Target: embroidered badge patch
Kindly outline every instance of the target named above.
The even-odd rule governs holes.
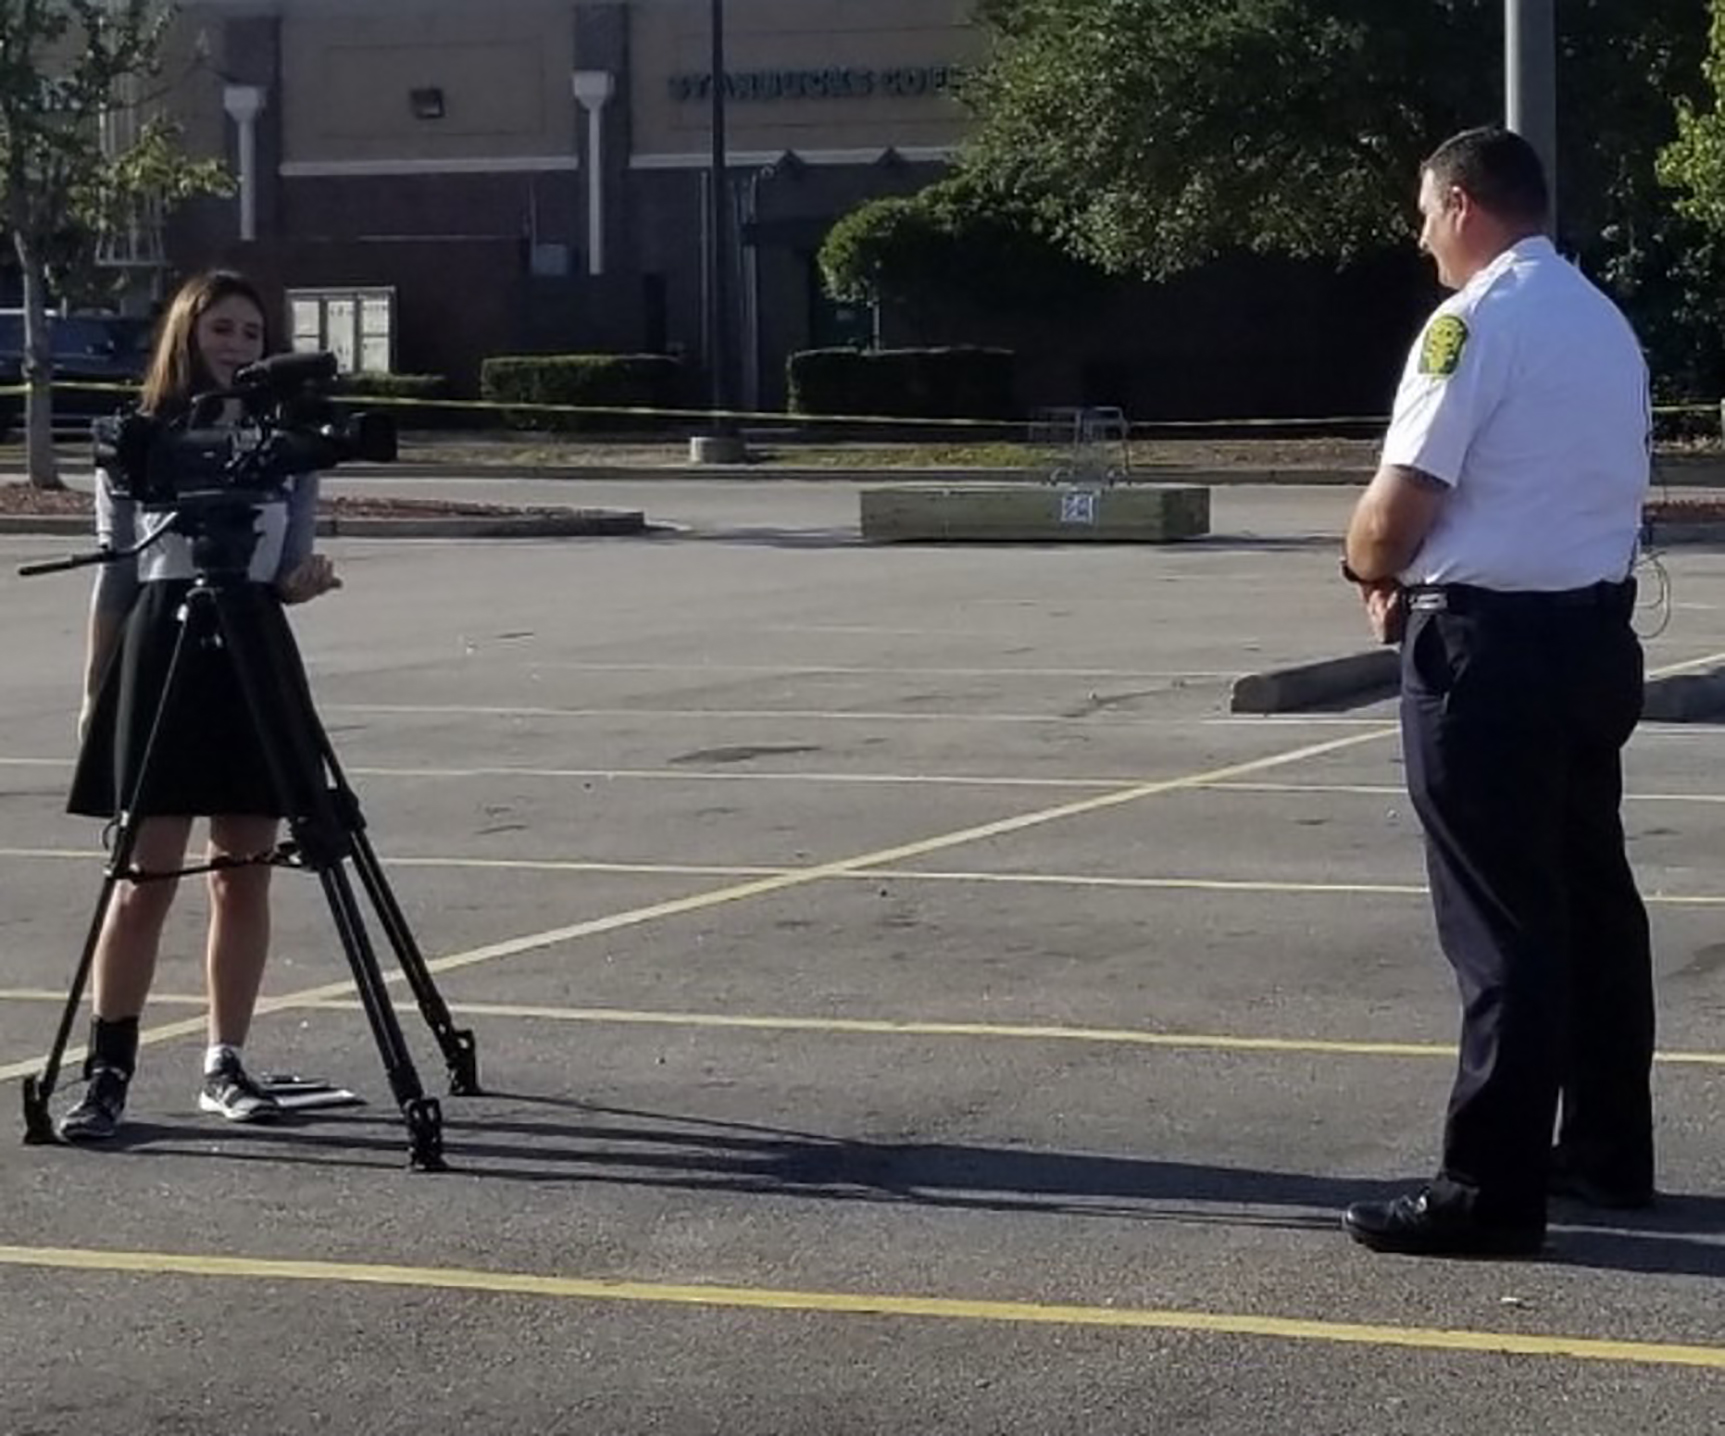
[[[1419,373],[1440,377],[1447,377],[1456,371],[1470,333],[1464,321],[1453,315],[1440,315],[1429,324],[1422,341],[1419,366]]]

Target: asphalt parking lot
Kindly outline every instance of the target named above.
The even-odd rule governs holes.
[[[295,619],[324,717],[442,993],[478,1037],[484,1096],[444,1100],[450,1173],[416,1174],[315,884],[281,874],[275,951],[249,1059],[346,1083],[370,1104],[250,1130],[196,1114],[202,897],[188,889],[165,944],[126,1143],[98,1153],[17,1144],[18,1084],[44,1050],[99,880],[98,833],[62,813],[85,608],[85,579],[13,576],[66,540],[0,539],[7,654],[0,766],[0,1426],[8,1433],[1039,1433],[1725,1432],[1725,875],[1725,731],[1710,725],[1645,725],[1629,753],[1626,821],[1654,924],[1661,988],[1660,1209],[1622,1218],[1558,1207],[1547,1257],[1514,1265],[1373,1257],[1340,1234],[1339,1208],[1428,1174],[1453,1057],[1456,997],[1431,935],[1416,826],[1402,793],[1392,705],[1278,718],[1231,718],[1226,693],[1240,672],[1362,648],[1359,614],[1333,574],[1347,491],[1218,489],[1211,540],[1173,548],[864,548],[848,484],[395,482],[394,490],[643,508],[668,531],[650,537],[543,542],[342,541],[329,546],[348,584]],[[1725,663],[1725,553],[1691,548],[1667,555],[1674,595],[1650,667]],[[437,1048],[410,1005],[402,1020],[429,1089],[442,1091]]]

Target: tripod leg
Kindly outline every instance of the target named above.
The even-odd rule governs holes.
[[[355,869],[427,1023],[439,1043],[448,1068],[451,1095],[470,1096],[481,1093],[478,1076],[476,1042],[472,1030],[455,1028],[453,1016],[438,989],[363,828],[357,826],[353,832]]]
[[[445,1170],[440,1107],[423,1091],[343,863],[353,856],[353,846],[325,777],[319,749],[320,733],[289,628],[280,614],[241,588],[215,589],[217,613],[237,682],[259,743],[278,811],[286,814],[307,866],[317,873],[394,1095],[408,1129],[410,1165],[426,1171]],[[251,626],[240,623],[235,604],[254,603]],[[254,641],[265,645],[261,658],[250,650]]]
[[[306,685],[296,681],[298,671],[283,678],[284,689],[291,687],[307,733],[316,746],[319,761],[329,776],[335,817],[344,829],[357,873],[424,1018],[440,1046],[449,1073],[450,1093],[456,1096],[480,1095],[476,1041],[471,1029],[458,1029],[440,993],[367,835],[365,818],[354,790],[347,781]]]
[[[182,618],[130,795],[122,795],[122,811],[114,845],[61,1018],[41,1074],[26,1078],[22,1092],[26,1145],[47,1144],[57,1140],[47,1106],[57,1085],[64,1054],[94,963],[95,954],[118,885],[130,868],[146,799],[153,794],[156,757],[165,726],[164,717],[182,679],[185,651],[194,638],[195,610],[188,609]]]
[[[390,1086],[409,1130],[411,1164],[423,1170],[444,1170],[440,1109],[436,1100],[425,1095],[407,1047],[345,870],[337,864],[320,870],[319,875],[339,937],[350,957],[360,1000],[382,1056]]]
[[[123,830],[103,883],[56,1033],[41,1074],[27,1077],[23,1086],[24,1142],[31,1145],[54,1143],[57,1139],[49,1113],[49,1101],[56,1087],[64,1055],[92,968],[95,953],[121,873],[130,859],[130,852],[134,842],[135,824],[128,820]]]

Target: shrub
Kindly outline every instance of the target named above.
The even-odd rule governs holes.
[[[660,355],[563,354],[495,357],[485,360],[481,372],[481,394],[486,400],[507,406],[545,404],[619,409],[676,407],[682,393],[682,366],[676,358]],[[506,407],[503,419],[511,427],[560,431],[647,428],[654,425],[643,416],[613,413],[584,414],[542,413]]]
[[[828,349],[804,351],[791,355],[788,367],[791,411],[796,413],[931,418],[1007,419],[1015,416],[1015,355],[1012,350],[963,346],[947,348],[876,350]]]
[[[401,429],[459,428],[477,426],[484,417],[477,412],[439,405],[436,401],[447,398],[448,382],[443,375],[364,372],[343,375],[337,392],[352,408],[373,407],[390,415]]]

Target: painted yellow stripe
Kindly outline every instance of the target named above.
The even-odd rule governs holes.
[[[1016,775],[974,775],[783,771],[761,771],[746,768],[719,770],[677,766],[654,769],[598,769],[460,765],[437,767],[345,767],[349,778],[413,780],[527,779],[545,781],[613,782],[618,781],[755,783],[811,783],[825,785],[889,786],[966,786],[1013,789],[1111,789],[1147,779],[1130,775],[1089,778],[1040,777]],[[0,758],[0,767],[51,768],[71,771],[71,760]]]
[[[1659,678],[1672,676],[1718,666],[1725,662],[1725,652],[1716,652],[1698,658],[1665,664],[1651,669],[1647,673],[1648,678]]]
[[[1252,782],[1228,782],[1209,785],[1209,791],[1302,796],[1306,795],[1323,796],[1330,795],[1406,799],[1406,787],[1392,784],[1343,784]],[[1624,803],[1689,803],[1709,805],[1725,804],[1725,794],[1643,792],[1624,794]]]
[[[924,710],[729,709],[648,707],[600,707],[584,708],[523,705],[400,704],[331,703],[322,707],[329,714],[394,717],[538,718],[580,720],[617,718],[638,721],[672,720],[769,722],[781,720],[804,722],[865,722],[874,724],[952,722],[981,725],[1075,725],[1085,727],[1190,729],[1196,726],[1257,727],[1332,727],[1373,728],[1384,723],[1381,717],[1292,714],[1246,717],[1199,717],[1168,714],[1137,715],[1114,713],[1076,717],[1068,713],[1026,713]]]
[[[1385,1325],[1204,1311],[816,1291],[713,1285],[683,1285],[464,1269],[0,1245],[0,1264],[58,1271],[373,1286],[481,1293],[546,1300],[627,1303],[1038,1326],[1170,1331],[1220,1336],[1491,1355],[1514,1355],[1593,1362],[1725,1369],[1725,1347],[1544,1334]]]
[[[1416,883],[1352,883],[1249,879],[915,869],[844,865],[837,871],[792,867],[623,863],[569,859],[524,859],[412,856],[391,858],[388,867],[407,868],[679,876],[761,877],[788,885],[827,879],[1137,890],[1328,896],[1332,895],[1424,897],[1430,889]],[[93,850],[0,848],[0,860],[99,860],[103,855]],[[1725,907],[1725,894],[1680,894],[1655,891],[1642,894],[1647,905],[1679,907]]]
[[[451,1010],[461,1016],[588,1023],[898,1036],[1086,1042],[1181,1050],[1382,1057],[1437,1058],[1454,1061],[1457,1048],[1452,1044],[1260,1037],[1225,1034],[1176,1033],[1042,1024],[994,1024],[883,1019],[854,1019],[519,1005],[476,1002],[452,1002]],[[1655,1060],[1666,1065],[1725,1066],[1725,1053],[1661,1052]],[[358,1000],[322,1000],[300,1004],[305,1009],[361,1011]],[[416,1011],[411,1002],[397,1004],[404,1013]]]
[[[27,1002],[64,1002],[67,995],[66,989],[18,988],[0,988],[0,1001]],[[208,1004],[206,998],[189,994],[173,994],[152,992],[148,998],[150,1005],[165,1006],[190,1006],[202,1009]]]
[[[1052,1024],[973,1023],[906,1019],[867,1019],[738,1014],[451,1001],[450,1012],[462,1017],[621,1025],[922,1037],[1079,1042],[1196,1051],[1455,1059],[1454,1044],[1158,1032],[1140,1029],[1098,1028]],[[1725,1067],[1725,1052],[1657,1052],[1655,1060],[1663,1065]],[[0,989],[0,1001],[58,1003],[65,1001],[65,992],[43,989]],[[362,1011],[357,998],[304,999],[294,1004],[295,1010]],[[151,1003],[204,1008],[206,999],[188,994],[153,994]],[[406,1016],[418,1011],[414,1003],[405,1000],[395,1005]]]
[[[1109,790],[1148,779],[1129,777],[1040,777],[1016,775],[862,772],[719,770],[677,767],[638,769],[447,766],[443,767],[348,767],[348,776],[388,780],[509,780],[609,782],[809,784],[828,786],[862,786],[967,787],[1005,789]],[[1349,796],[1406,799],[1405,785],[1224,781],[1195,786],[1210,792],[1303,796]],[[1624,803],[1725,804],[1725,794],[1692,792],[1633,792],[1624,794]],[[65,760],[0,758],[0,767],[48,767],[70,771],[71,763]],[[0,849],[0,857],[73,855],[62,850]],[[716,870],[689,868],[695,872]]]
[[[742,883],[511,939],[428,961],[427,966],[434,974],[465,968],[670,917],[704,910],[914,858],[960,845],[1006,835],[1072,817],[1125,805],[1145,798],[1274,769],[1376,741],[1397,733],[1396,727],[1379,727],[1201,773],[1141,784],[854,857],[750,880]],[[352,982],[345,980],[258,1002],[258,1015],[289,1009],[302,1002],[346,995]],[[204,1029],[200,1018],[141,1031],[140,1045],[157,1043]],[[39,1063],[27,1060],[0,1067],[0,1082],[39,1071]],[[66,1062],[82,1060],[83,1049],[67,1049]],[[390,983],[402,980],[399,971],[384,974]]]

